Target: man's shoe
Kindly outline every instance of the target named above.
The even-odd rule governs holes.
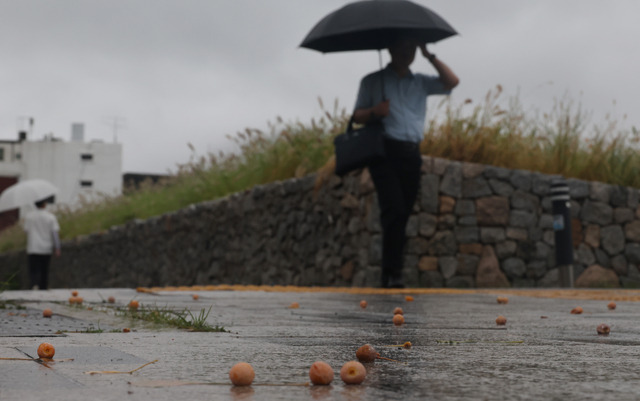
[[[383,288],[389,288],[389,277],[388,275],[383,273],[381,276],[381,283],[380,287]]]
[[[402,277],[390,277],[388,281],[388,287],[386,288],[405,288],[405,285],[403,280]]]

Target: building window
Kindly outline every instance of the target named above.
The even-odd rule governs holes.
[[[0,148],[0,161],[4,161],[4,148]]]
[[[94,160],[93,159],[93,155],[89,153],[85,153],[81,154],[81,160],[86,161]]]
[[[21,152],[20,154],[19,152],[15,154],[15,159],[17,160],[21,160],[22,157]]]
[[[80,182],[80,186],[83,187],[91,187],[93,186],[93,182],[89,180],[81,180]]]

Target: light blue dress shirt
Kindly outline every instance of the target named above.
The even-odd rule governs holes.
[[[423,138],[427,106],[426,101],[427,96],[434,95],[450,94],[451,90],[446,90],[443,84],[437,76],[411,72],[401,79],[389,64],[386,68],[368,75],[362,79],[356,102],[355,109],[370,108],[383,101],[383,94],[382,85],[384,81],[384,98],[391,100],[389,115],[382,119],[387,136],[392,139],[417,143],[421,142]]]

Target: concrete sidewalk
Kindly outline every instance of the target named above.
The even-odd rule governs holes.
[[[29,291],[10,291],[0,294],[6,309],[0,309],[0,358],[35,358],[38,345],[46,341],[56,346],[55,362],[44,364],[30,361],[0,360],[0,400],[199,400],[479,400],[599,399],[634,400],[640,398],[640,358],[640,302],[618,301],[616,310],[608,310],[608,292],[579,292],[585,300],[526,296],[528,291],[504,292],[415,293],[413,302],[407,302],[403,293],[371,294],[304,292],[228,291],[162,291],[144,294],[129,289],[80,289],[84,307],[68,307],[69,290]],[[228,332],[191,332],[143,323],[116,315],[113,311],[135,298],[146,308],[187,309],[196,315],[211,308],[207,323],[224,327]],[[367,366],[368,376],[362,385],[344,385],[338,376],[341,365],[354,358],[357,347],[370,342],[383,356],[403,362],[378,361]],[[257,375],[251,388],[235,388],[229,383],[228,370],[239,360],[251,363]],[[331,386],[307,386],[309,366],[318,359],[331,364],[336,374]],[[393,309],[398,306],[404,308],[406,324],[398,328],[392,324]],[[85,374],[89,371],[130,371],[154,360],[158,361],[131,374]],[[635,299],[637,292],[611,291],[610,299]],[[602,322],[611,325],[611,335],[599,337],[595,327]],[[41,312],[46,306],[54,310],[53,318],[43,318]],[[496,326],[495,318],[503,314],[508,320],[506,326]],[[496,295],[508,295],[509,304],[498,305]],[[585,313],[576,316],[569,312],[580,305]],[[110,296],[117,298],[115,306],[102,301]],[[369,301],[366,310],[358,306],[361,298]],[[391,347],[409,341],[412,348]],[[299,309],[289,309],[292,302],[299,302]],[[123,333],[125,326],[133,331]],[[28,309],[15,309],[18,304]]]

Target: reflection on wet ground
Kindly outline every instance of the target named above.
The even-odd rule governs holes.
[[[511,295],[507,305],[497,305],[496,294],[416,294],[413,302],[407,302],[402,294],[359,294],[202,291],[197,301],[187,292],[140,294],[123,289],[113,291],[124,305],[134,296],[144,305],[188,309],[195,313],[213,306],[207,322],[227,328],[229,333],[198,333],[134,326],[130,321],[119,322],[105,312],[74,309],[56,302],[66,300],[66,291],[48,291],[46,295],[23,292],[3,293],[29,306],[22,330],[34,329],[31,337],[9,331],[0,340],[0,357],[14,356],[19,351],[32,354],[42,338],[37,338],[43,323],[39,306],[55,305],[70,327],[84,327],[102,321],[113,327],[131,325],[135,332],[70,333],[46,341],[56,342],[60,357],[75,361],[57,364],[48,371],[35,363],[0,361],[0,378],[0,396],[26,398],[46,388],[48,400],[90,396],[94,399],[163,399],[301,400],[347,400],[568,399],[636,399],[636,384],[640,370],[640,303],[619,301],[617,310],[608,310],[606,300],[542,298]],[[338,372],[344,363],[355,358],[355,350],[366,342],[374,346],[382,356],[399,362],[380,360],[367,365],[367,377],[363,385],[343,385]],[[257,373],[253,387],[236,389],[229,384],[228,369],[239,360],[251,363]],[[330,364],[336,374],[333,384],[325,387],[307,386],[309,366],[318,359]],[[106,377],[84,375],[86,371],[114,369],[129,370],[155,359],[160,361],[131,375]],[[102,290],[99,298],[93,290],[85,290],[85,303],[99,305],[110,290]],[[406,323],[399,327],[392,325],[393,309],[402,306]],[[611,335],[601,337],[595,330],[600,322],[611,325]],[[495,319],[500,314],[507,318],[506,326],[496,326]],[[585,311],[580,315],[570,315],[571,308],[580,305]],[[294,301],[301,305],[297,310],[287,308]],[[367,299],[367,309],[360,308],[360,299]],[[58,330],[52,319],[46,327]],[[396,347],[410,341],[411,348]],[[36,379],[48,376],[40,385]]]

